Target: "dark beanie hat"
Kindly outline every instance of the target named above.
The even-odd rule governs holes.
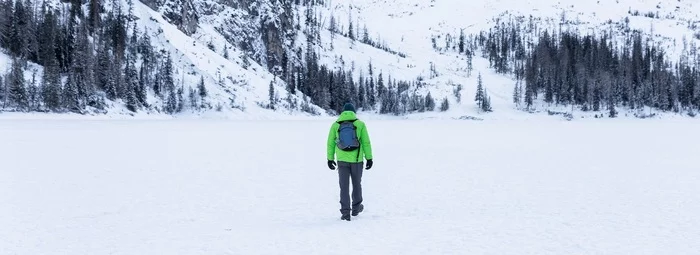
[[[346,103],[343,108],[343,111],[349,111],[356,112],[354,105],[350,103]]]

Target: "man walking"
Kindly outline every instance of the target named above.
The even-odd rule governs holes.
[[[373,164],[371,142],[364,122],[357,119],[355,108],[351,103],[345,104],[342,112],[336,121],[332,125],[328,136],[327,147],[327,151],[328,167],[332,170],[336,170],[336,164],[335,160],[337,155],[337,162],[340,189],[341,219],[350,221],[350,215],[356,216],[364,210],[363,202],[361,182],[363,170],[363,159],[367,160],[366,170],[369,170]],[[352,179],[352,208],[351,206],[349,184],[350,179]]]

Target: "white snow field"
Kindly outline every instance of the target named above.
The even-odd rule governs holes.
[[[376,160],[374,168],[364,173],[365,211],[350,222],[339,220],[337,173],[326,168],[325,146],[330,120],[294,121],[139,120],[0,120],[0,254],[696,254],[700,249],[700,132],[700,122],[689,120],[647,120],[527,121],[367,120]]]

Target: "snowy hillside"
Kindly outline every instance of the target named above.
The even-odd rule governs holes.
[[[673,51],[679,50],[683,38],[691,40],[696,33],[700,35],[700,30],[694,24],[700,22],[700,1],[668,1],[634,0],[600,1],[596,0],[534,1],[507,0],[487,1],[434,0],[430,1],[411,0],[401,1],[368,0],[357,0],[353,1],[330,1],[328,12],[340,16],[339,23],[347,23],[349,15],[362,24],[367,24],[374,36],[379,36],[397,50],[416,54],[431,51],[430,40],[432,35],[438,35],[444,32],[455,33],[462,29],[467,33],[478,33],[492,28],[494,18],[510,15],[536,19],[545,26],[549,25],[553,29],[559,29],[562,21],[571,25],[564,25],[561,29],[573,29],[585,34],[594,33],[604,33],[613,29],[617,23],[622,23],[628,17],[630,21],[630,28],[644,30],[650,33],[652,28],[655,36],[672,41],[668,50]],[[653,13],[654,17],[645,17],[649,13]],[[622,31],[612,31],[618,33]]]
[[[363,27],[367,27],[370,37],[388,45],[394,50],[406,54],[405,58],[363,45],[353,45],[342,39],[335,41],[333,48],[327,42],[325,55],[327,63],[353,64],[367,72],[367,63],[371,61],[375,68],[391,74],[394,78],[410,80],[429,77],[432,63],[437,70],[438,77],[424,80],[436,98],[447,97],[455,104],[455,99],[452,95],[455,83],[464,85],[462,96],[465,100],[451,111],[446,116],[478,115],[485,118],[529,118],[521,114],[512,101],[515,79],[511,76],[498,75],[489,65],[486,59],[476,56],[473,65],[473,71],[469,73],[465,55],[445,50],[446,34],[459,35],[461,30],[468,35],[487,31],[498,25],[497,21],[522,20],[524,26],[533,22],[538,28],[540,33],[545,30],[555,33],[564,30],[584,35],[609,35],[617,39],[617,46],[625,45],[623,35],[631,30],[640,30],[652,45],[658,45],[667,55],[671,61],[677,61],[680,56],[691,50],[692,44],[700,42],[700,29],[697,25],[700,20],[700,1],[639,1],[635,0],[603,1],[590,0],[584,1],[519,1],[515,0],[487,1],[436,0],[430,1],[409,0],[404,1],[358,0],[354,1],[328,1],[323,14],[326,22],[334,16],[338,26],[347,28],[352,22],[359,36]],[[480,114],[473,101],[477,82],[475,73],[482,73],[496,111],[487,115]],[[567,111],[567,107],[543,106],[540,108]],[[536,34],[527,35],[533,44],[537,39]],[[453,36],[450,48],[455,46],[457,38]],[[579,113],[579,115],[592,117],[595,113]],[[437,50],[432,46],[432,40],[436,40]],[[330,41],[328,32],[324,41]]]
[[[92,30],[92,3],[96,2],[101,11],[95,14],[102,23],[125,20],[126,24],[117,24],[125,29],[127,53],[132,55],[131,47],[139,39],[138,45],[147,37],[158,62],[165,62],[165,57],[172,58],[171,70],[172,92],[165,91],[166,95],[157,95],[159,90],[151,84],[144,93],[147,98],[136,110],[129,109],[127,94],[121,95],[128,85],[129,75],[129,63],[121,64],[127,85],[120,85],[120,77],[116,79],[118,93],[117,98],[106,98],[98,93],[106,106],[95,106],[80,98],[79,109],[64,107],[49,107],[48,103],[26,102],[27,95],[36,96],[27,90],[31,75],[36,68],[22,67],[24,72],[24,90],[13,90],[12,86],[2,93],[2,101],[8,104],[4,111],[34,111],[77,112],[83,114],[107,113],[121,115],[146,115],[170,113],[168,93],[176,95],[178,115],[211,114],[230,117],[257,118],[279,118],[289,114],[296,115],[324,115],[323,111],[309,103],[306,97],[298,93],[291,94],[285,91],[286,83],[269,70],[265,56],[248,52],[239,45],[232,45],[225,37],[231,36],[204,17],[202,21],[188,20],[186,24],[173,19],[173,8],[179,9],[181,5],[168,1],[146,2],[155,6],[150,7],[139,1],[118,1],[92,1],[82,4],[83,14],[77,14],[76,20],[83,19],[80,25],[74,25],[67,16],[58,19],[58,26],[80,26],[75,33],[80,33],[83,25]],[[11,40],[3,41],[2,46],[9,45],[9,49],[0,49],[0,70],[7,74],[5,81],[10,82],[12,62],[17,53],[13,51]],[[63,16],[72,5],[49,1],[40,10],[49,10],[34,22],[47,22],[49,14]],[[74,78],[71,70],[67,74],[61,69],[64,86],[59,85],[59,104],[67,104],[68,88],[66,77]],[[79,92],[101,89],[100,85],[89,82],[83,86],[81,80],[78,85]],[[18,41],[29,40],[29,47],[44,35],[40,29],[36,34],[32,33]],[[180,99],[188,96],[188,90],[200,94],[200,83],[206,90],[206,96]],[[91,45],[87,52],[93,51],[94,59],[100,58],[101,45]],[[140,49],[134,66],[144,65],[146,56]],[[20,35],[13,29],[0,37],[11,39]],[[11,0],[0,5],[12,15],[13,9]],[[103,63],[99,62],[94,73],[109,72]],[[99,33],[89,34],[87,40],[98,42]],[[271,95],[276,100],[274,112],[269,109]],[[64,66],[61,62],[61,68],[72,69],[77,64],[71,63]],[[42,85],[42,71],[38,71],[37,84]],[[105,34],[108,38],[119,36],[112,31]],[[42,52],[30,52],[17,59],[24,61],[27,54],[38,54]],[[64,47],[61,41],[53,40],[58,48]],[[30,66],[38,66],[32,60],[31,55],[29,61]],[[254,24],[246,32],[258,29]],[[156,63],[158,69],[162,69],[165,64]],[[158,78],[162,70],[158,70],[153,73]],[[2,20],[10,25],[13,20],[5,20],[4,15]],[[140,82],[144,80],[142,73],[138,73]],[[118,47],[115,52],[107,53],[116,57]],[[78,49],[83,45],[68,45]],[[237,8],[226,7],[225,12]],[[40,100],[47,100],[43,93]],[[62,51],[56,55],[63,58]],[[105,30],[115,29],[108,26]],[[88,58],[87,65],[92,64]],[[72,55],[77,53],[67,52]]]
[[[108,11],[113,11],[115,2],[123,7],[122,13],[132,12],[138,31],[150,35],[154,50],[164,55],[168,53],[172,56],[174,90],[197,91],[202,79],[209,94],[205,101],[182,102],[198,107],[184,107],[175,115],[212,114],[237,118],[279,118],[285,116],[310,116],[336,112],[342,101],[356,101],[372,97],[372,104],[361,103],[363,110],[375,113],[386,112],[420,118],[428,117],[529,118],[520,105],[513,102],[516,79],[513,75],[496,72],[482,53],[484,46],[476,46],[478,37],[504,22],[514,22],[531,29],[522,38],[528,53],[532,52],[538,39],[545,30],[554,34],[565,31],[581,35],[608,36],[614,39],[614,47],[620,48],[628,43],[630,31],[642,30],[645,42],[663,50],[671,67],[682,56],[695,52],[694,46],[700,37],[699,18],[700,5],[699,1],[673,1],[621,0],[610,2],[592,0],[582,1],[521,1],[511,0],[489,1],[436,0],[428,1],[411,0],[401,1],[364,0],[346,1],[307,1],[295,2],[267,0],[247,1],[213,1],[209,0],[165,1],[134,1],[132,9],[127,11],[130,1],[98,2]],[[154,88],[147,91],[148,99],[133,113],[126,97],[106,100],[107,112],[131,115],[168,113],[168,95],[157,97]],[[474,102],[478,74],[482,74],[484,86],[494,112],[482,113]],[[565,104],[545,104],[538,98],[533,108],[538,112],[549,110],[568,113],[572,108]],[[473,57],[454,50],[460,33],[468,37]],[[10,51],[3,50],[0,70],[10,73]],[[429,93],[438,105],[425,113],[423,100]],[[324,80],[324,68],[319,68],[321,74],[314,74],[312,68],[319,65],[329,66],[330,80]],[[354,86],[333,91],[340,76]],[[86,21],[91,22],[91,7],[94,1],[82,5]],[[66,10],[71,5],[55,2],[53,6]],[[576,116],[598,116],[599,112],[580,113]],[[442,103],[450,106],[446,113],[440,113]],[[313,54],[318,54],[318,63],[309,62]],[[384,85],[368,84],[378,82],[381,73]],[[31,71],[25,69],[25,78],[29,79]],[[128,26],[126,34],[131,35],[133,28]],[[39,104],[36,110],[48,110]],[[100,15],[105,19],[107,14],[103,11]],[[617,105],[623,112],[626,106]]]
[[[207,87],[213,96],[212,103],[216,105],[223,105],[223,109],[234,113],[243,113],[263,118],[268,115],[277,116],[281,115],[260,108],[260,104],[267,104],[268,100],[269,84],[274,84],[276,90],[280,92],[280,96],[284,96],[284,82],[269,72],[266,68],[251,60],[246,60],[247,56],[241,53],[240,49],[228,45],[222,35],[215,31],[213,27],[205,23],[199,25],[197,32],[190,37],[185,34],[175,26],[167,22],[156,12],[145,5],[138,3],[136,7],[136,13],[139,18],[139,24],[150,31],[154,31],[157,44],[164,49],[169,50],[175,56],[176,76],[181,75],[184,83],[193,86],[198,83],[201,75],[205,75]],[[228,59],[223,56],[224,46],[228,49]],[[300,96],[294,95],[294,100],[303,100]],[[207,48],[210,41],[214,49]],[[286,111],[281,114],[289,113]],[[287,106],[282,108],[291,108]]]

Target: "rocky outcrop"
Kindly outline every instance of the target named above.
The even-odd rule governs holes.
[[[159,11],[168,22],[178,27],[179,30],[188,35],[196,33],[199,23],[199,15],[192,0],[141,0],[141,2],[151,8],[151,9]]]
[[[179,30],[188,35],[191,35],[195,33],[199,24],[199,17],[192,1],[193,0],[168,0],[162,8],[164,17],[172,24],[177,26]]]
[[[168,22],[176,26],[184,33],[191,36],[196,33],[200,22],[210,22],[218,32],[224,36],[230,45],[234,45],[245,52],[251,58],[271,71],[282,70],[287,54],[293,50],[294,40],[297,32],[294,26],[294,8],[291,1],[269,0],[142,0],[143,3],[152,8],[159,11]]]

